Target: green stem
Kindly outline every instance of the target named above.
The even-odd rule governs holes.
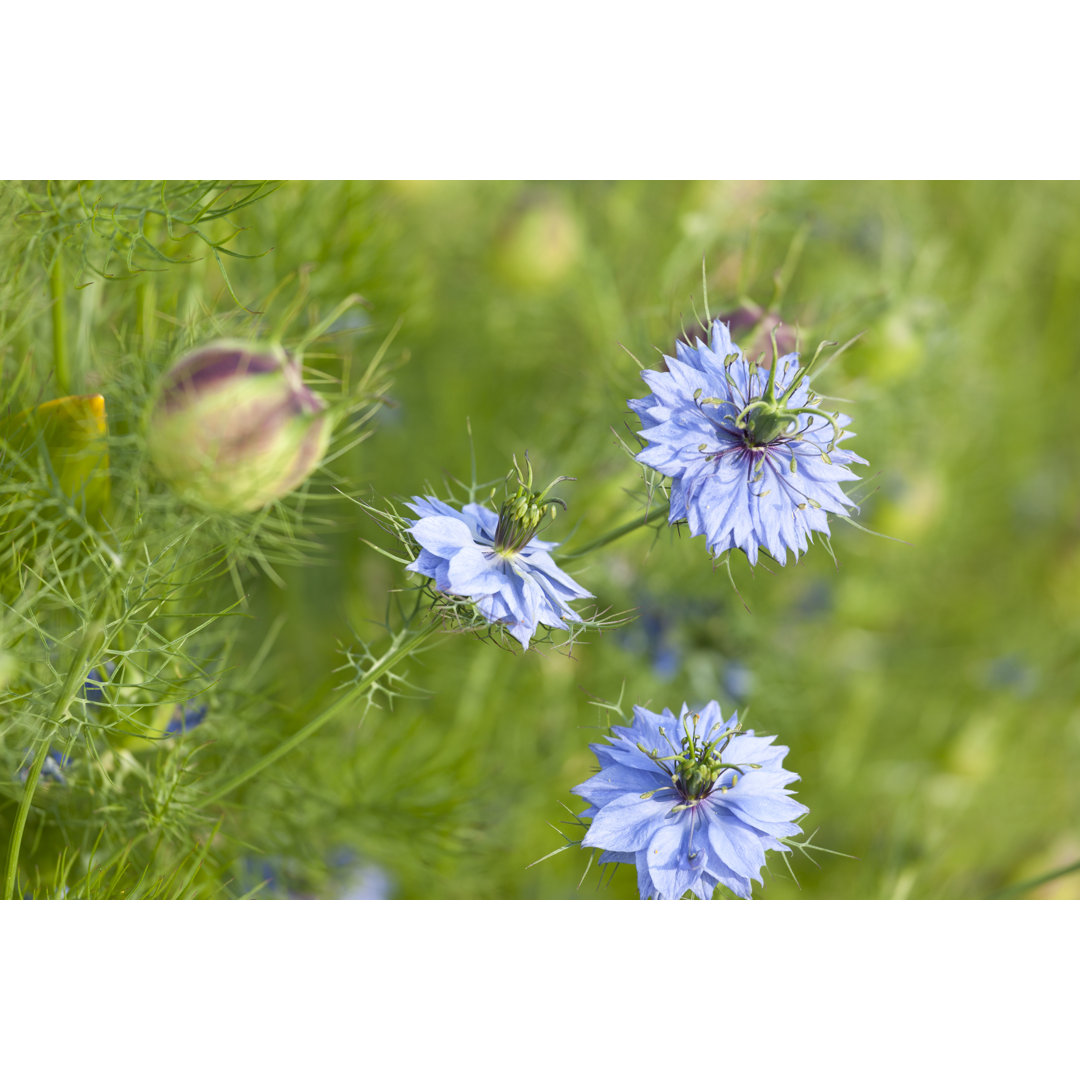
[[[52,301],[52,324],[54,369],[59,396],[65,396],[70,393],[70,377],[69,362],[66,343],[66,320],[61,249],[57,247],[50,272],[50,289]]]
[[[85,680],[89,656],[103,628],[103,618],[110,591],[111,577],[103,590],[95,612],[84,628],[80,643],[45,726],[45,731],[33,761],[16,816],[9,846],[3,897],[7,901],[13,898],[17,874],[19,856],[25,826],[44,762],[51,744],[51,737],[68,709],[79,685]]]
[[[137,298],[136,329],[141,341],[144,356],[148,355],[153,345],[156,325],[156,284],[151,274],[145,272],[139,280],[136,291]]]
[[[13,899],[17,868],[18,856],[23,834],[31,803],[45,759],[50,748],[49,738],[43,738],[32,762],[23,795],[18,808],[10,843],[3,899],[8,900]]]
[[[399,637],[352,688],[287,739],[282,742],[251,766],[192,805],[192,809],[198,810],[218,801],[277,761],[323,727],[332,719],[362,696],[380,676],[391,669],[413,652],[437,630],[438,624],[432,623],[417,632],[402,645]]]
[[[222,798],[286,754],[323,726],[366,691],[378,677],[390,670],[401,660],[413,652],[437,630],[437,624],[433,623],[418,632],[405,646],[399,648],[400,635],[358,683],[340,699],[333,703],[306,725],[251,767],[194,804],[191,809],[199,810]],[[156,827],[152,825],[128,842],[122,849],[91,869],[100,874],[107,872],[130,854],[135,845],[153,833]]]
[[[658,516],[665,519],[671,504],[667,501],[662,505],[651,507],[641,517],[605,534],[595,541],[582,547],[567,553],[559,553],[559,561],[563,562],[570,559],[575,559],[600,548],[643,526],[655,521]]]
[[[1002,899],[1019,895],[1061,877],[1080,870],[1080,860],[1066,866],[1020,883],[1006,888],[990,895],[987,899]]]

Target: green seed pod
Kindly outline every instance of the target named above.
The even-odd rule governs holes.
[[[147,434],[150,457],[156,469],[179,496],[194,503],[229,512],[251,511],[264,507],[300,485],[318,466],[327,448],[331,427],[326,401],[303,384],[299,361],[279,346],[259,346],[223,339],[184,355],[165,375],[149,419]]]

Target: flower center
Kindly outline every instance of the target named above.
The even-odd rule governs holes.
[[[730,740],[730,735],[723,738],[719,747],[717,741],[701,741],[694,733],[681,739],[681,751],[674,759],[672,774],[675,787],[688,803],[695,803],[712,793],[722,773],[731,770],[732,766],[722,763],[720,759],[723,749]]]
[[[750,446],[759,447],[766,446],[772,443],[785,433],[797,419],[798,414],[777,404],[760,399],[751,402],[744,413],[740,426],[744,428],[746,441]]]
[[[707,740],[698,735],[697,727],[701,715],[696,713],[683,719],[683,736],[678,748],[672,741],[663,727],[659,727],[659,733],[673,750],[670,756],[661,756],[657,750],[647,750],[639,742],[638,747],[671,776],[672,785],[685,802],[677,809],[689,808],[707,798],[716,788],[721,775],[728,771],[734,774],[729,785],[720,788],[721,792],[730,790],[747,768],[759,768],[759,765],[748,763],[738,765],[721,762],[722,755],[732,738],[741,730],[738,724],[726,730],[717,739]]]
[[[825,452],[830,452],[842,434],[837,421],[838,413],[830,414],[815,407],[820,399],[810,393],[805,404],[796,408],[790,407],[790,399],[809,376],[824,348],[831,343],[821,343],[809,364],[798,366],[792,375],[785,375],[786,387],[778,397],[776,379],[780,358],[774,328],[773,335],[773,359],[764,388],[759,396],[751,399],[734,419],[735,426],[742,432],[746,445],[751,448],[764,448],[783,438],[804,413],[819,417],[831,424],[833,435]],[[704,397],[699,389],[694,396],[698,404],[726,404],[721,398]],[[735,357],[730,356],[725,359],[725,366],[729,365]]]
[[[493,546],[496,552],[504,556],[510,556],[518,553],[535,537],[545,518],[549,516],[554,520],[557,505],[566,509],[565,501],[547,494],[557,483],[574,478],[560,476],[541,492],[532,489],[532,468],[526,455],[527,470],[523,471],[514,458],[514,468],[508,476],[506,484],[507,496],[500,508]],[[516,489],[511,487],[516,479]]]
[[[500,509],[494,540],[494,549],[505,556],[515,554],[524,548],[535,536],[544,515],[543,508],[533,499],[533,493],[506,500]]]

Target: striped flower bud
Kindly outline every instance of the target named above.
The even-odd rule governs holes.
[[[296,488],[319,466],[328,444],[331,426],[326,402],[303,384],[299,361],[279,346],[258,346],[223,339],[184,355],[165,375],[149,420],[147,436],[152,463],[177,494],[190,501],[231,512],[258,510]]]

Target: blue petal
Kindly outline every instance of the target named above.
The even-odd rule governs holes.
[[[649,869],[646,850],[636,852],[636,862],[639,893],[642,900],[652,900],[659,899],[658,891],[653,883]]]
[[[708,862],[708,838],[701,826],[705,823],[697,821],[698,829],[692,828],[697,818],[695,809],[678,812],[675,820],[665,824],[653,834],[647,850],[648,869],[653,883],[663,899],[678,899],[696,884]]]
[[[489,538],[494,538],[498,522],[498,514],[483,504],[470,503],[463,506],[462,513],[469,518],[478,530]]]
[[[703,876],[713,882],[713,889],[718,884],[723,885],[739,898],[744,899],[750,899],[752,886],[749,878],[738,875],[726,867],[713,865]]]
[[[498,558],[475,545],[458,550],[448,561],[447,575],[451,591],[459,595],[470,597],[486,596],[504,590],[506,578],[502,572]]]
[[[438,556],[449,559],[464,547],[473,547],[475,543],[471,530],[466,522],[457,517],[426,517],[419,520],[408,530],[425,549]]]
[[[624,764],[615,764],[603,769],[588,780],[571,789],[571,793],[587,799],[598,808],[605,806],[616,798],[633,792],[639,796],[659,786],[658,781],[667,777],[655,771],[647,771]]]
[[[416,572],[432,578],[441,570],[445,570],[448,561],[422,548],[417,559],[406,566],[405,570]]]
[[[737,724],[738,720],[737,712],[732,714],[731,718],[725,721],[719,705],[716,701],[711,701],[697,712],[699,718],[695,727],[695,732],[702,741],[715,741]]]
[[[748,824],[774,834],[777,823],[789,823],[809,812],[807,808],[787,796],[744,796],[738,792],[742,785],[741,780],[733,790],[723,796],[723,804],[729,812]],[[784,835],[795,835],[795,832],[785,832]]]
[[[638,856],[636,852],[615,852],[603,851],[599,856],[597,860],[599,864],[631,864],[636,865]]]
[[[649,843],[652,835],[661,825],[675,801],[658,797],[643,799],[636,793],[629,793],[613,800],[604,807],[600,808],[582,842],[583,846],[599,847],[606,850],[635,851],[642,849]]]
[[[759,836],[751,829],[728,813],[710,798],[700,804],[707,827],[708,844],[721,862],[738,876],[761,881],[760,871],[765,862],[764,850]]]
[[[571,599],[590,598],[592,594],[580,586],[557,566],[548,554],[542,551],[531,552],[527,546],[517,557],[517,562],[531,572],[539,585],[555,600],[560,602]]]
[[[450,517],[465,520],[464,514],[438,499],[430,496],[420,496],[404,503],[419,517]]]

